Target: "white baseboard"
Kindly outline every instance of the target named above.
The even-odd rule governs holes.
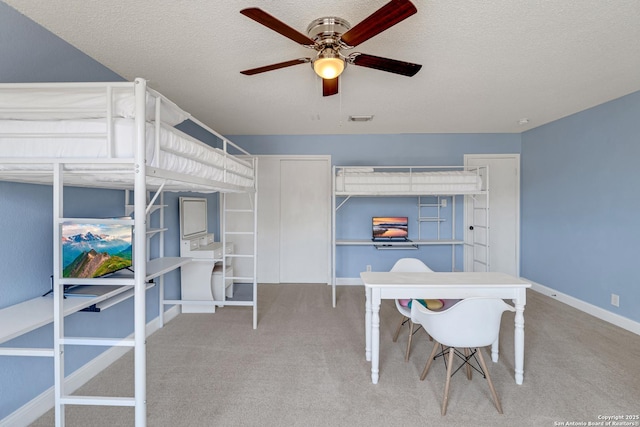
[[[68,393],[72,393],[86,383],[121,357],[132,348],[120,347],[115,346],[105,351],[68,376],[65,380],[65,389]],[[53,386],[36,397],[0,421],[0,426],[5,427],[22,427],[27,426],[34,422],[48,411],[54,407],[54,388]],[[179,306],[174,306],[164,313],[164,323],[167,323],[180,314]],[[159,318],[157,317],[146,325],[146,336],[149,336],[157,331],[160,327]],[[132,333],[128,338],[134,338]]]
[[[640,336],[640,323],[614,313],[558,291],[527,279],[522,278],[532,284],[532,290],[550,297],[579,310],[624,329],[636,334]]]
[[[340,277],[336,278],[336,285],[348,285],[350,286],[355,285],[359,285],[363,286],[363,282],[362,281],[359,277],[353,278],[338,278]]]

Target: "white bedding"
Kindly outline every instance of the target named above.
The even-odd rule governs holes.
[[[26,163],[0,163],[0,171],[23,170],[27,171],[51,169],[51,165],[34,163],[36,159],[51,158],[72,160],[76,162],[65,165],[65,169],[79,171],[94,171],[106,169],[105,161],[110,163],[107,167],[112,170],[131,169],[134,153],[135,123],[133,119],[113,119],[113,159],[123,160],[120,164],[109,162],[109,147],[106,139],[107,121],[103,119],[28,121],[24,120],[0,120],[0,158],[11,159],[24,159]],[[173,172],[226,183],[234,185],[249,187],[253,185],[253,173],[250,167],[232,156],[226,155],[222,150],[211,147],[179,132],[161,128],[160,137],[160,151],[155,149],[155,125],[146,123],[146,165]],[[122,174],[112,174],[98,179],[115,182],[123,179]],[[88,163],[77,163],[87,158]]]
[[[361,171],[357,168],[346,168],[343,170],[339,168],[336,177],[336,193],[353,194],[445,194],[472,193],[482,191],[482,179],[476,172],[457,170],[448,171],[386,172]]]
[[[72,90],[62,87],[4,88],[0,97],[0,119],[15,120],[35,120],[33,121],[56,119],[62,120],[69,119],[90,119],[107,117],[107,86],[111,86],[112,93],[111,98],[112,117],[135,118],[135,96],[131,87],[120,87],[116,84],[111,85],[105,84],[96,86],[92,85],[85,87],[81,84]],[[162,122],[173,126],[189,118],[189,114],[182,110],[166,98],[162,98],[160,112]],[[155,120],[155,112],[156,100],[161,96],[155,92],[149,90],[145,94],[145,101],[146,121]]]

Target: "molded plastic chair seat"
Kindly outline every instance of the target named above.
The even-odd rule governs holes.
[[[419,304],[412,304],[411,317],[413,322],[419,322],[435,342],[433,349],[420,378],[423,381],[440,345],[449,347],[448,352],[447,375],[441,414],[446,414],[454,353],[456,348],[464,349],[464,364],[469,363],[473,357],[477,354],[482,371],[488,382],[493,400],[499,413],[502,413],[502,408],[492,382],[480,348],[491,345],[498,340],[501,318],[504,311],[516,311],[513,307],[498,298],[479,298],[465,298],[445,311],[431,311]],[[467,364],[467,376],[471,380],[471,370]]]
[[[398,310],[402,316],[393,337],[393,342],[397,342],[398,337],[403,325],[408,323],[409,327],[409,334],[404,361],[408,361],[411,348],[413,334],[419,330],[419,322],[412,321],[409,300],[396,299],[395,303]],[[418,258],[400,258],[389,271],[394,272],[434,272]],[[441,301],[442,307],[432,308],[432,310],[445,310],[460,300],[426,300],[430,302]],[[414,329],[414,324],[418,324],[418,328]]]
[[[412,341],[412,337],[415,332],[414,327],[415,322],[411,321],[411,311],[402,300],[395,299],[397,309],[401,313],[402,317],[393,337],[393,342],[396,342],[403,325],[408,323],[409,327],[409,334],[405,357],[405,361],[408,361]],[[420,260],[416,258],[400,258],[389,271],[394,272],[432,272],[432,270]]]

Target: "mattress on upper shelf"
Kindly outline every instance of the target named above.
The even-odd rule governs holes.
[[[112,117],[134,118],[136,109],[136,98],[132,86],[127,84],[123,86],[108,83],[85,85],[80,83],[74,87],[70,87],[64,84],[43,87],[37,84],[33,86],[27,85],[20,85],[14,88],[11,84],[3,86],[0,98],[0,119],[37,121],[46,120],[88,119],[108,117],[107,106],[110,100]],[[175,104],[149,88],[145,94],[145,120],[151,121],[156,119],[156,102],[160,99],[160,118],[163,123],[173,126],[182,122],[190,117],[188,113],[182,110]],[[111,96],[108,95],[107,86],[111,91]]]
[[[52,168],[51,164],[37,163],[37,159],[73,159],[74,163],[65,164],[65,170],[78,171],[125,170],[130,169],[134,157],[135,143],[135,119],[117,118],[112,120],[113,126],[111,147],[106,136],[108,120],[102,119],[59,120],[0,120],[0,159],[25,160],[24,164],[12,162],[0,164],[0,171],[10,171],[17,170],[32,171]],[[153,123],[147,122],[145,148],[146,164],[160,169],[210,180],[248,187],[253,186],[253,170],[247,163],[232,156],[219,149],[207,145],[173,128],[165,126],[160,127],[160,149],[156,151],[155,136],[156,128]],[[109,159],[122,159],[120,164]],[[110,178],[116,181],[120,178],[115,175]],[[79,163],[82,159],[87,159],[87,163]]]
[[[400,172],[374,171],[370,168],[346,168],[337,170],[335,189],[337,193],[415,193],[478,192],[482,191],[482,178],[476,171],[458,170],[436,171],[420,171]]]

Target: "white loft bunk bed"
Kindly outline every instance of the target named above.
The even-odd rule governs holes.
[[[48,184],[53,186],[53,234],[54,240],[53,285],[53,313],[30,320],[27,305],[37,302],[41,311],[51,310],[51,300],[40,298],[3,309],[0,313],[15,319],[12,326],[1,326],[1,343],[52,321],[54,325],[54,349],[0,348],[0,355],[54,357],[54,369],[56,426],[64,426],[64,408],[66,404],[117,406],[135,406],[135,426],[146,426],[145,291],[153,278],[160,288],[160,323],[166,306],[180,301],[164,302],[163,275],[192,260],[185,258],[164,258],[164,241],[161,234],[157,259],[149,259],[150,234],[162,230],[163,213],[160,214],[161,230],[148,229],[149,216],[162,201],[164,191],[220,192],[223,200],[225,193],[244,193],[256,198],[255,160],[249,156],[242,159],[231,154],[249,154],[179,108],[166,98],[148,87],[144,78],[132,82],[0,84],[0,180],[25,183]],[[61,270],[61,223],[92,223],[96,218],[64,218],[63,195],[65,186],[74,186],[125,190],[127,201],[133,190],[133,204],[125,207],[125,213],[134,217],[98,221],[134,226],[133,277],[109,277],[89,279],[63,278]],[[135,397],[72,396],[65,394],[64,345],[90,345],[135,347]],[[63,285],[97,285],[111,290],[92,302],[125,298],[122,289],[134,296],[134,339],[71,338],[64,335],[64,316],[83,308],[63,298]],[[214,148],[173,127],[187,118],[222,141],[222,148]],[[254,329],[257,320],[256,282],[254,269],[252,301],[246,304],[253,307]],[[255,258],[255,253],[241,255]]]
[[[462,244],[466,250],[473,250],[469,269],[489,271],[489,253],[488,249],[489,217],[488,213],[489,205],[489,166],[333,166],[332,229],[332,290],[333,306],[336,306],[336,245],[373,246],[379,249],[403,249],[416,248],[421,245],[452,245],[452,266],[455,266],[455,246]],[[344,240],[336,239],[336,217],[338,210],[353,197],[406,197],[411,196],[418,198],[418,223],[433,221],[437,223],[437,236],[427,239],[422,237],[419,226],[419,239],[408,242],[396,242],[392,244],[381,246],[369,239],[353,240]],[[464,240],[456,239],[455,211],[456,203],[456,196],[465,196],[465,207],[472,232],[466,227]],[[440,215],[441,197],[451,197],[451,239],[440,239]],[[423,208],[434,208],[438,211],[436,217],[423,215]],[[437,197],[437,203],[422,203],[422,197]]]

